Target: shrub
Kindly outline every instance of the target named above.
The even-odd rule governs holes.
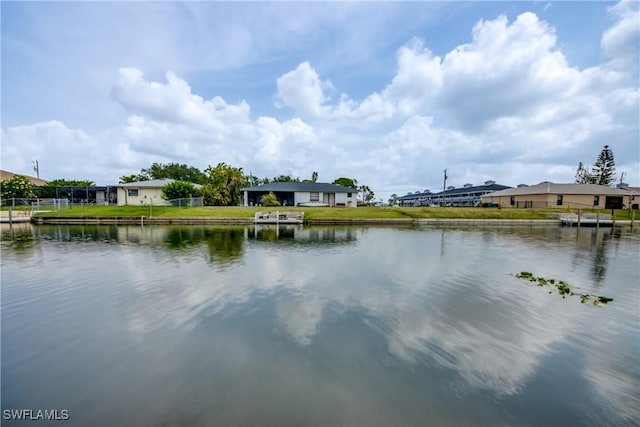
[[[260,202],[263,206],[271,207],[276,206],[280,206],[280,203],[277,198],[273,192],[268,193],[270,194],[266,194],[261,197]]]
[[[182,181],[174,181],[167,184],[162,188],[162,194],[164,199],[167,200],[179,199],[188,198],[192,197],[196,192],[196,190],[193,184],[188,182]]]

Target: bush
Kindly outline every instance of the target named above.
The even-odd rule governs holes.
[[[25,177],[21,175],[15,175],[11,178],[0,182],[0,199],[23,198],[32,198],[36,196],[35,191],[35,186]]]
[[[167,184],[162,188],[162,195],[165,200],[182,199],[191,197],[197,192],[193,184],[188,182],[182,181],[174,181]]]
[[[272,207],[276,206],[280,206],[280,203],[277,198],[273,192],[268,193],[270,194],[266,194],[261,197],[260,202],[263,206]]]

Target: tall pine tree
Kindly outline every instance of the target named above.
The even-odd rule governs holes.
[[[595,184],[610,186],[615,182],[615,164],[613,152],[609,146],[605,144],[593,167],[591,174]]]

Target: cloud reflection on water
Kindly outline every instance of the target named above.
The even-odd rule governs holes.
[[[332,229],[331,239],[350,243],[348,247],[325,245],[311,258],[302,243],[315,244],[323,241],[318,229],[299,229],[288,244],[273,238],[259,241],[257,233],[244,233],[241,238],[243,267],[233,264],[223,271],[211,269],[205,262],[190,262],[187,270],[177,261],[175,269],[162,269],[161,277],[150,268],[136,271],[137,262],[130,263],[126,273],[135,277],[136,287],[127,310],[131,332],[144,333],[159,328],[195,328],[202,317],[247,309],[252,298],[277,295],[275,321],[281,330],[301,346],[309,346],[320,329],[326,310],[337,307],[366,314],[370,326],[385,336],[390,354],[409,363],[433,363],[458,372],[466,387],[489,389],[504,395],[517,393],[536,370],[546,355],[563,342],[585,315],[585,307],[520,283],[505,273],[538,267],[571,281],[564,251],[549,254],[544,235],[499,240],[491,233],[443,231],[402,232],[374,228],[356,240],[352,231]],[[179,257],[188,259],[201,252],[201,248],[197,246]],[[601,262],[601,248],[595,253]],[[140,274],[152,275],[143,279]]]
[[[639,367],[637,361],[628,361],[620,351],[628,337],[614,337],[612,342],[593,337],[611,337],[612,322],[628,327],[638,320],[638,292],[632,293],[634,301],[619,301],[603,309],[588,308],[572,298],[566,300],[504,274],[527,270],[549,277],[561,278],[589,292],[626,292],[619,283],[611,283],[609,276],[623,278],[625,287],[638,280],[637,260],[630,254],[617,252],[618,239],[584,230],[577,235],[556,229],[484,230],[356,228],[298,228],[277,232],[273,229],[194,227],[119,227],[93,241],[104,242],[114,238],[120,245],[109,247],[118,263],[112,267],[123,280],[119,308],[131,336],[138,341],[169,330],[194,331],[211,319],[249,317],[260,301],[273,303],[272,328],[303,349],[333,338],[322,335],[336,318],[353,313],[385,341],[388,354],[368,354],[388,367],[390,356],[410,365],[425,365],[455,372],[456,383],[450,385],[462,394],[487,389],[499,396],[514,396],[526,389],[530,379],[543,370],[549,357],[576,339],[576,329],[588,327],[592,338],[582,338],[585,347],[584,375],[596,392],[622,415],[633,418],[637,407],[638,376],[629,366]],[[219,350],[229,360],[252,358],[247,347],[235,337],[228,348]],[[92,232],[84,229],[81,245]],[[74,241],[72,237],[59,235],[63,241]],[[137,250],[138,245],[148,246],[149,250]],[[607,269],[593,270],[604,263]],[[362,345],[357,340],[348,345]]]

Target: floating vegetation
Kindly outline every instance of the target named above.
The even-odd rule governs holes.
[[[567,295],[572,296],[579,296],[581,299],[581,303],[592,303],[595,307],[613,301],[614,299],[609,297],[587,294],[576,293],[572,292],[568,283],[562,280],[553,279],[549,279],[542,277],[537,277],[531,272],[523,271],[514,275],[516,277],[528,281],[540,287],[546,286],[548,285],[555,286],[562,298],[566,298]]]
[[[611,301],[613,301],[613,298],[611,298],[603,296],[599,296],[587,294],[583,294],[579,296],[581,297],[581,303],[587,303],[592,301],[593,305],[597,306],[602,304],[606,304]]]

